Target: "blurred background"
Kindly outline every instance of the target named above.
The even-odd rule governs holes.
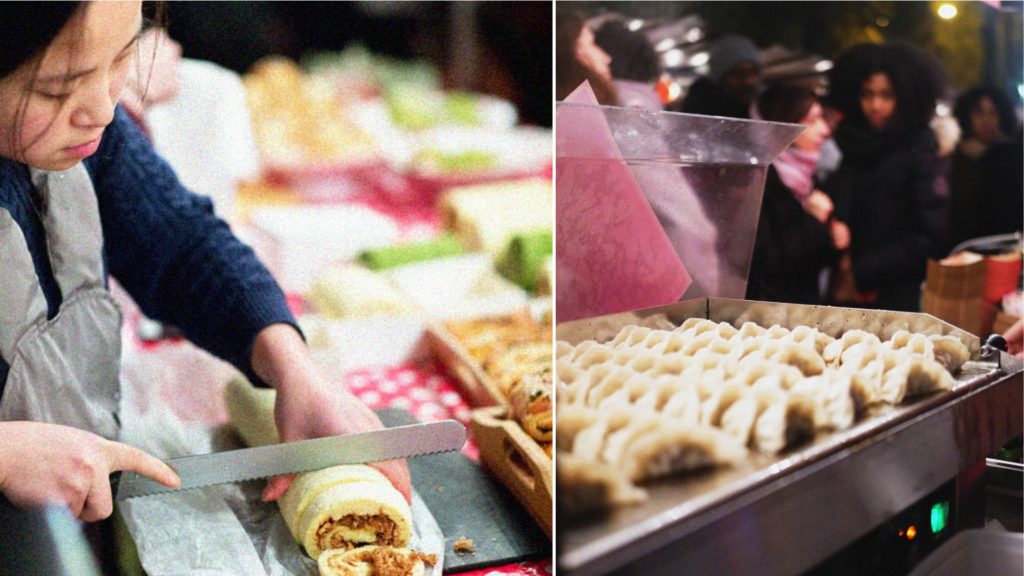
[[[1024,87],[1022,56],[1022,2],[996,0],[961,2],[693,2],[615,2],[593,1],[573,3],[574,7],[587,13],[592,29],[616,13],[628,18],[629,29],[642,31],[651,41],[666,72],[679,87],[672,88],[672,96],[681,97],[691,82],[707,70],[708,48],[717,38],[729,33],[749,37],[762,51],[764,82],[824,77],[831,67],[831,57],[861,42],[908,41],[937,56],[948,69],[954,89],[963,90],[976,85],[996,86],[1015,96],[1019,108]]]
[[[358,45],[379,56],[428,62],[439,70],[445,88],[482,92],[508,99],[517,106],[523,123],[550,126],[550,96],[543,88],[549,84],[552,64],[550,38],[552,6],[544,2],[357,2],[216,2],[208,3],[168,2],[169,35],[182,45],[184,57],[210,61],[244,74],[261,58],[275,53],[298,61],[312,53],[340,51]]]

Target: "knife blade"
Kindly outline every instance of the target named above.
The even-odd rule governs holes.
[[[357,433],[170,459],[165,461],[182,478],[179,488],[169,488],[134,472],[116,472],[111,475],[111,485],[118,501],[138,497],[169,493],[215,485],[311,471],[337,465],[371,463],[462,449],[466,438],[465,426],[454,420],[445,420]]]

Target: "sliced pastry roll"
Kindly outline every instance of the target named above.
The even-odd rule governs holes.
[[[411,550],[392,547],[369,545],[352,550],[340,549],[325,550],[317,560],[320,576],[423,576],[426,572],[425,565],[434,565],[438,561],[435,555],[422,553]]]
[[[289,488],[278,501],[279,508],[292,535],[298,540],[300,536],[297,523],[312,501],[329,488],[340,484],[353,483],[376,483],[391,487],[390,483],[384,475],[376,469],[366,465],[342,465],[297,475]]]
[[[550,442],[552,438],[553,427],[552,404],[551,394],[552,390],[550,375],[530,375],[525,377],[517,384],[513,386],[509,396],[513,416],[530,436],[539,442]]]
[[[349,549],[372,544],[382,546],[407,547],[411,536],[411,511],[403,496],[392,486],[374,482],[351,482],[337,484],[321,492],[310,501],[296,523],[296,531],[303,546],[311,557],[316,558],[326,549]]]

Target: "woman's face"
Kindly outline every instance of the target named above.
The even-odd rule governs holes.
[[[987,144],[991,143],[1001,136],[1000,121],[999,115],[996,106],[989,97],[983,95],[975,105],[971,112],[970,119],[972,132],[977,139]]]
[[[831,129],[824,115],[822,107],[819,103],[814,102],[806,115],[799,123],[807,127],[796,139],[793,144],[796,149],[807,152],[819,152],[825,140],[831,135]]]
[[[873,73],[862,85],[860,96],[861,109],[871,128],[880,129],[886,126],[892,117],[896,109],[897,101],[890,78],[885,73]]]
[[[611,57],[598,46],[594,41],[594,36],[592,32],[588,27],[584,26],[577,40],[575,54],[578,61],[610,83],[612,79],[610,68]]]
[[[141,1],[90,3],[70,21],[46,50],[33,84],[33,65],[25,65],[0,81],[0,156],[14,158],[38,169],[61,170],[68,169],[95,152],[105,128],[113,120],[115,108],[135,58],[134,44],[141,27]],[[20,125],[16,125],[17,112],[27,96],[27,104]]]

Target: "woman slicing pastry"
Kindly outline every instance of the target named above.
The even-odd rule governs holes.
[[[172,470],[153,457],[119,442],[120,311],[108,291],[108,276],[116,277],[149,316],[180,327],[193,342],[240,368],[251,380],[277,389],[274,419],[283,442],[382,427],[376,416],[352,395],[329,389],[316,371],[279,287],[252,253],[213,213],[210,201],[186,190],[117,103],[139,52],[136,44],[144,21],[141,2],[106,2],[7,3],[0,18],[0,490],[15,506],[35,506],[54,501],[67,504],[78,517],[89,522],[111,515],[110,471],[131,469],[172,487],[179,481]],[[382,463],[376,467],[409,499],[411,482],[404,461]],[[292,478],[275,478],[268,485],[263,496],[271,501],[285,492]]]

